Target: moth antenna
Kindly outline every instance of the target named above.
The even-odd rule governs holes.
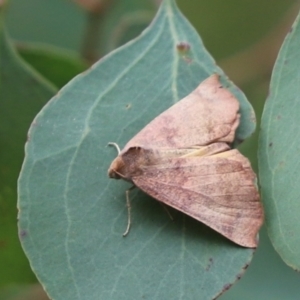
[[[129,194],[131,190],[132,190],[136,187],[134,186],[133,186],[127,190],[126,191],[126,204],[128,212],[128,220],[127,227],[124,233],[123,232],[123,237],[127,236],[127,235],[129,232],[131,224],[131,206]]]
[[[111,142],[108,143],[109,146],[113,146],[117,149],[118,155],[119,155],[121,151],[117,143]]]

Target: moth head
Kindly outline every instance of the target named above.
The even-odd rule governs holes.
[[[136,146],[128,149],[123,150],[114,160],[111,164],[108,171],[108,177],[116,179],[122,179],[127,181],[132,182],[132,178],[139,175],[142,171],[140,167],[145,164],[145,159],[144,154],[145,150],[140,147]]]
[[[115,158],[111,164],[108,170],[108,175],[110,178],[119,179],[123,178],[123,180],[125,176],[123,174],[122,169],[124,168],[125,164],[121,156],[119,156]]]

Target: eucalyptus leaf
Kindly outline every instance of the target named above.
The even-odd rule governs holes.
[[[300,24],[298,16],[294,24],[286,38],[278,56],[272,75],[269,96],[265,105],[262,118],[259,146],[259,166],[260,182],[266,217],[266,222],[270,238],[275,249],[286,263],[294,269],[300,270],[300,224],[299,220],[300,204],[300,189],[299,185],[300,177],[299,159],[300,139],[300,104],[299,100],[300,90]]]
[[[127,141],[157,115],[188,94],[202,81],[213,73],[219,73],[223,81],[237,96],[241,104],[242,121],[237,133],[237,142],[243,140],[253,132],[255,125],[253,110],[243,94],[229,81],[205,49],[197,33],[178,10],[173,0],[164,0],[152,24],[136,39],[106,56],[85,73],[76,77],[60,91],[36,117],[29,131],[29,140],[26,145],[26,155],[19,181],[19,206],[20,212],[19,227],[22,244],[34,271],[52,299],[142,299],[213,299],[226,290],[240,277],[252,259],[253,249],[245,249],[230,242],[202,224],[172,210],[175,221],[171,221],[158,202],[137,190],[131,193],[133,221],[131,231],[126,238],[121,237],[127,225],[127,210],[125,202],[125,190],[131,186],[125,182],[108,179],[107,170],[116,153],[114,149],[107,147],[108,142],[116,142],[122,147]]]

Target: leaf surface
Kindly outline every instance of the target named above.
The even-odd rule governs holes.
[[[172,210],[175,220],[172,222],[157,201],[137,190],[131,193],[133,222],[130,234],[125,238],[121,238],[127,223],[127,211],[125,203],[125,190],[131,186],[125,182],[108,179],[107,170],[116,153],[114,149],[107,147],[108,142],[116,142],[122,147],[136,133],[157,115],[192,91],[203,79],[216,72],[222,75],[222,80],[237,96],[241,104],[242,121],[237,134],[237,141],[243,140],[253,132],[255,125],[253,110],[241,92],[228,81],[206,50],[196,32],[178,10],[173,0],[165,0],[149,28],[138,38],[106,56],[85,73],[78,76],[63,88],[36,117],[29,132],[29,141],[26,146],[26,157],[19,181],[19,200],[20,216],[19,227],[23,246],[34,270],[49,294],[54,299],[178,299],[212,299],[225,290],[239,277],[252,258],[253,250],[238,247],[198,222]]]

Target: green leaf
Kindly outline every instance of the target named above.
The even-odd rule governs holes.
[[[36,114],[46,102],[50,98],[54,95],[54,88],[42,78],[26,64],[21,60],[14,50],[4,29],[2,12],[2,8],[0,4],[0,144],[1,148],[0,163],[0,267],[0,286],[13,282],[26,282],[34,280],[34,276],[29,267],[28,262],[20,246],[16,224],[17,214],[16,205],[17,195],[16,193],[18,176],[24,156],[24,144],[26,140],[28,129],[33,118]]]
[[[51,46],[51,45],[22,43],[17,45],[17,49],[22,58],[37,70],[41,74],[56,86],[61,87],[78,74],[86,70],[88,65],[77,57],[73,52]]]
[[[294,269],[300,270],[300,246],[299,242],[300,230],[299,214],[300,208],[300,190],[298,182],[300,181],[299,162],[298,164],[300,138],[299,123],[300,108],[299,104],[300,84],[299,72],[300,68],[300,25],[299,15],[290,32],[286,38],[277,59],[272,76],[269,96],[264,108],[262,119],[259,146],[259,166],[260,182],[265,209],[266,218],[266,222],[270,238],[276,250],[285,262]]]
[[[231,284],[239,278],[251,260],[254,251],[235,245],[200,223],[179,213],[171,211],[176,219],[172,222],[157,201],[137,190],[131,193],[133,222],[131,231],[126,238],[121,237],[127,223],[127,211],[125,203],[125,190],[130,186],[127,182],[108,179],[107,170],[116,153],[113,149],[107,147],[108,142],[116,142],[122,146],[136,133],[157,115],[189,93],[203,80],[213,73],[220,73],[224,82],[237,96],[241,103],[242,122],[236,139],[242,140],[252,133],[255,126],[252,109],[242,93],[229,82],[205,49],[196,32],[178,10],[174,2],[166,0],[149,28],[138,38],[108,55],[84,74],[77,77],[61,90],[36,117],[29,133],[29,140],[26,146],[26,156],[19,181],[19,204],[20,212],[19,227],[23,246],[33,269],[52,299],[138,299],[142,298],[155,299],[211,299],[229,288]],[[182,47],[176,47],[182,42],[187,43]]]

